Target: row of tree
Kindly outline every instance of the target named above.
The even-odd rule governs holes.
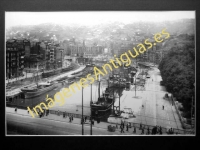
[[[191,108],[192,97],[194,97],[195,93],[195,89],[194,85],[195,81],[195,52],[194,43],[189,43],[191,44],[186,44],[180,49],[177,47],[172,48],[166,56],[164,57],[159,65],[159,67],[163,81],[163,83],[165,86],[168,92],[172,93],[177,99],[177,100],[183,104],[183,110],[187,115],[184,117],[189,117]]]

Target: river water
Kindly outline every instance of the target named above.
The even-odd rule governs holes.
[[[41,95],[33,98],[25,99],[18,99],[13,101],[10,105],[12,105],[16,106],[17,105],[21,107],[19,108],[23,108],[25,109],[28,107],[32,108],[41,103],[42,102],[46,101],[47,94],[48,96],[49,97],[54,98],[54,95],[58,92],[60,92],[62,88],[68,88],[71,83],[70,84],[66,83],[54,83],[56,84],[56,88]],[[65,98],[65,101],[63,105],[61,107],[60,104],[62,103],[55,102],[55,106],[50,109],[55,110],[64,111],[72,113],[81,113],[82,105],[82,89],[79,90],[79,89],[75,87],[74,90],[75,88],[76,93],[72,93],[72,96],[68,98]],[[83,88],[83,101],[84,111],[86,114],[90,113],[90,109],[91,93],[91,85],[90,83],[87,87]],[[95,81],[92,85],[92,100],[93,102],[97,101],[98,97],[98,81]],[[102,77],[101,75],[101,79],[103,79],[101,82],[100,90],[100,94],[102,94],[102,93],[108,85],[108,81],[104,80],[108,78],[108,74]],[[80,79],[81,78],[86,76],[79,76],[81,77],[73,80],[77,83]]]

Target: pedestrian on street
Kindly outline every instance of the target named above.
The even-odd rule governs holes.
[[[63,118],[65,118],[65,111],[63,114]]]
[[[122,124],[120,126],[121,132],[122,134],[123,129]]]
[[[142,124],[140,122],[140,126],[139,130],[143,129],[142,128]]]
[[[87,116],[85,116],[85,123],[87,119]]]
[[[163,106],[163,111],[164,109],[164,104]]]
[[[160,128],[160,135],[162,135],[162,128]]]
[[[156,133],[159,133],[159,126],[156,125]]]
[[[128,131],[128,122],[126,125],[127,130],[125,131]]]
[[[171,132],[169,128],[167,134],[171,134]]]
[[[152,135],[156,134],[156,129],[155,126],[152,130]]]
[[[64,114],[65,112],[65,116],[67,119],[67,114],[65,110]]]
[[[17,107],[15,107],[15,112],[17,112]]]
[[[157,134],[158,130],[157,126],[156,124],[155,130],[155,134]]]
[[[172,128],[171,129],[171,134],[174,134],[174,132]]]
[[[134,133],[136,133],[136,127],[134,127]]]
[[[131,123],[129,121],[129,128],[131,128]]]
[[[71,122],[71,115],[69,118],[69,122]]]
[[[144,128],[142,128],[142,130],[141,134],[144,134]]]
[[[122,131],[124,134],[124,127],[122,125]]]
[[[73,114],[71,117],[71,118],[73,122]]]
[[[148,136],[150,134],[150,130],[148,126],[147,132]]]

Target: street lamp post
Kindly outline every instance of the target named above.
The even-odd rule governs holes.
[[[120,78],[119,80],[119,113],[120,111]]]
[[[137,72],[136,70],[135,79],[135,98],[136,96],[136,76]]]
[[[91,124],[90,135],[92,135],[92,106],[90,105],[91,108],[91,123],[90,126]],[[91,85],[91,100],[90,104],[91,104],[92,104],[92,83]]]
[[[83,86],[82,88],[82,135],[84,135],[84,130],[83,123],[84,125],[83,116]]]
[[[113,90],[113,115],[114,113],[114,104],[115,100],[114,91],[114,87]],[[114,80],[114,75],[113,78],[113,87],[115,85]]]

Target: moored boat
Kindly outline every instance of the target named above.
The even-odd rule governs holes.
[[[95,102],[91,102],[90,106],[91,108],[92,117],[96,119],[98,119],[106,115],[111,113],[111,108],[115,100],[114,95],[114,89],[109,87],[109,84],[108,86],[101,96],[100,95],[100,77],[99,75],[99,79],[98,94],[98,100]]]
[[[38,86],[30,88],[26,87],[22,88],[21,90],[24,98],[32,98],[40,95],[55,88],[56,87],[55,84],[48,82],[46,83],[40,83]]]

